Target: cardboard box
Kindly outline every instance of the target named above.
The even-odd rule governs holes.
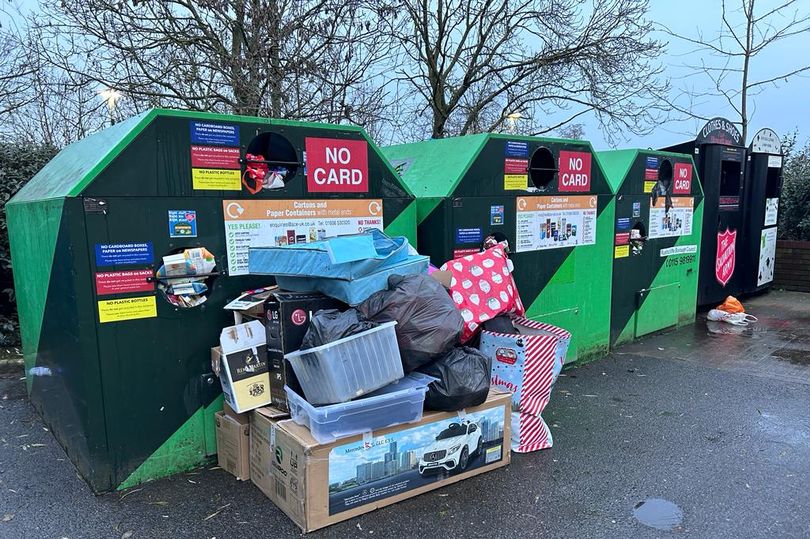
[[[265,329],[260,321],[255,320],[246,323],[224,328],[220,334],[220,351],[212,350],[212,360],[216,354],[220,354],[220,363],[219,374],[225,401],[239,414],[270,403],[270,378],[265,339]]]
[[[250,479],[268,498],[274,486],[272,479],[271,467],[273,460],[273,452],[269,449],[271,445],[271,429],[277,422],[289,418],[289,414],[270,406],[256,409],[251,412],[250,429]]]
[[[236,325],[252,320],[263,320],[265,312],[264,303],[271,293],[276,290],[276,286],[260,288],[243,292],[239,297],[225,305],[223,309],[232,311],[234,316],[234,322]]]
[[[223,401],[223,412],[228,416],[234,419],[241,424],[249,424],[250,416],[250,412],[238,413],[229,405],[227,401]]]
[[[317,292],[301,293],[276,290],[271,293],[264,304],[267,351],[271,374],[270,385],[273,406],[285,411],[289,411],[284,385],[289,384],[298,394],[303,394],[290,364],[284,359],[284,355],[299,349],[313,314],[321,309],[334,309],[345,310],[348,306],[340,301]]]
[[[242,422],[222,412],[216,412],[215,417],[218,465],[238,479],[244,481],[250,479],[250,427],[249,420]]]
[[[251,419],[251,480],[306,533],[509,464],[510,459],[510,428],[511,394],[493,391],[481,406],[458,413],[426,412],[419,423],[401,425],[365,435],[342,439],[330,444],[318,444],[307,429],[289,420],[279,421],[255,411]]]

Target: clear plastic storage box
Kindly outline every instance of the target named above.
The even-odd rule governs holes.
[[[411,373],[407,377],[386,386],[362,398],[349,402],[317,407],[313,406],[287,386],[285,386],[292,419],[297,423],[308,428],[316,440],[321,443],[329,443],[337,439],[392,426],[421,420],[425,395],[429,385],[435,378],[419,373]]]
[[[342,403],[369,393],[399,379],[404,376],[395,330],[396,321],[391,321],[360,333],[317,347],[286,354],[285,358],[290,362],[307,400],[310,404],[319,405]]]

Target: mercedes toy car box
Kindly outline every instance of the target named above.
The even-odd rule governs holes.
[[[251,419],[251,480],[306,533],[400,501],[508,464],[510,460],[510,427],[511,393],[492,391],[482,405],[458,413],[426,412],[420,422],[395,426],[375,432],[341,439],[328,444],[319,444],[307,429],[289,420],[279,421],[256,409]]]

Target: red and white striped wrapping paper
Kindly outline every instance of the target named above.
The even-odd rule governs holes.
[[[518,452],[528,452],[551,447],[553,442],[551,433],[541,414],[549,401],[552,387],[561,369],[572,334],[562,328],[520,317],[513,317],[513,324],[524,333],[518,334],[499,333],[486,331],[482,332],[480,350],[492,358],[491,385],[512,391],[512,450]]]

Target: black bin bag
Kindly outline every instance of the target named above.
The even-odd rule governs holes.
[[[463,318],[445,289],[437,280],[426,275],[391,275],[388,280],[388,289],[376,292],[357,307],[362,317],[377,323],[396,321],[395,330],[405,373],[410,372],[445,354],[458,344],[463,326]]]
[[[343,312],[336,309],[324,309],[316,312],[312,317],[302,342],[300,349],[304,350],[330,343],[375,327],[379,325],[371,321],[362,320],[355,309],[349,309]]]
[[[490,379],[491,359],[476,349],[467,346],[455,348],[441,358],[420,368],[419,372],[439,378],[430,384],[425,399],[425,408],[430,410],[445,411],[456,411],[465,408],[480,405],[486,400],[490,385]]]

